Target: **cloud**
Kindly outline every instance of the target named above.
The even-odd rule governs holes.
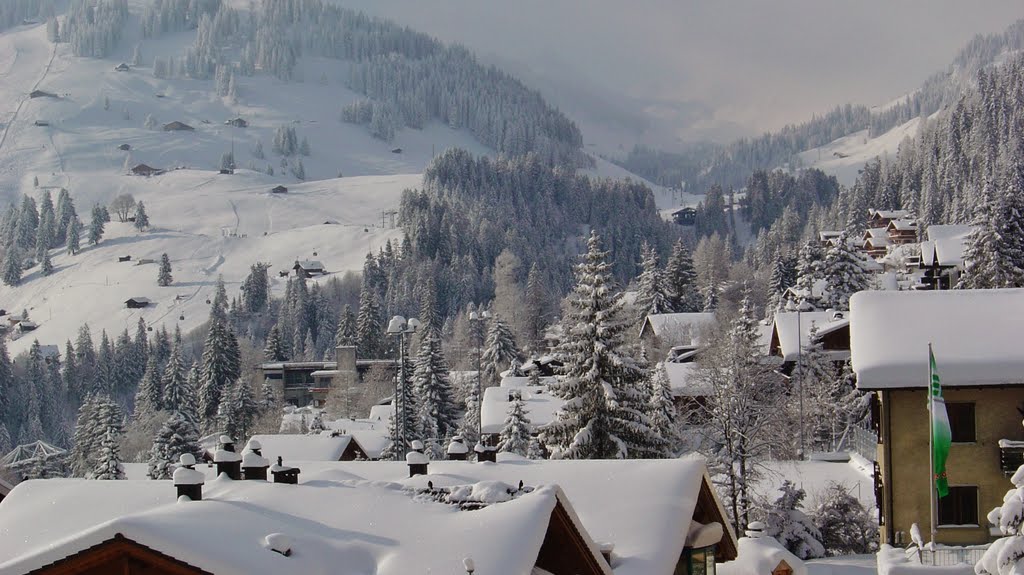
[[[975,33],[996,33],[1024,14],[1024,5],[1018,0],[987,0],[982,4],[957,0],[861,0],[853,3],[828,0],[513,0],[353,0],[346,3],[474,49],[483,60],[502,62],[573,115],[577,107],[585,117],[599,115],[598,108],[618,107],[617,116],[631,118],[630,127],[664,140],[667,132],[686,140],[708,137],[725,138],[740,133],[754,134],[807,118],[842,103],[884,104],[918,86],[929,74],[944,68]],[[592,98],[579,95],[581,85]]]

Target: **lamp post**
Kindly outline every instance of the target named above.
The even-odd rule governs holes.
[[[482,373],[481,366],[485,321],[491,317],[491,313],[485,310],[478,313],[474,311],[469,314],[469,320],[474,327],[477,337],[477,352],[476,356],[477,370],[476,393],[477,391],[477,404],[478,434],[477,441],[482,444],[483,439],[482,434]]]
[[[395,420],[392,439],[394,447],[394,456],[396,461],[401,459],[402,454],[398,446],[406,446],[405,426],[407,405],[405,401],[400,399],[400,392],[404,392],[406,384],[405,361],[406,335],[415,333],[420,324],[418,320],[414,318],[407,319],[399,315],[394,315],[387,326],[387,334],[396,337],[399,343],[399,365],[395,380],[395,386],[392,416]]]

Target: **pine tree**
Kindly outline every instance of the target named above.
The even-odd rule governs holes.
[[[776,313],[784,310],[785,294],[787,289],[793,286],[787,284],[790,274],[787,265],[787,259],[784,253],[780,251],[775,254],[771,275],[769,279],[768,290],[769,299],[765,308],[766,316],[767,320],[772,321]]]
[[[804,560],[822,557],[825,555],[825,549],[821,542],[822,535],[814,524],[800,508],[806,494],[804,490],[796,488],[792,481],[786,479],[780,488],[782,494],[775,502],[773,508],[769,510],[766,520],[766,534],[773,537],[797,557]]]
[[[501,318],[494,316],[491,320],[481,358],[484,388],[500,384],[501,378],[500,374],[507,369],[513,362],[518,360],[520,353],[511,331]]]
[[[54,231],[54,215],[51,204],[49,211],[44,211],[41,217],[40,224],[37,229],[35,248],[35,259],[41,262],[53,244]]]
[[[588,243],[588,252],[576,267],[577,282],[569,296],[564,324],[565,338],[558,348],[563,359],[565,380],[551,386],[552,392],[567,402],[556,414],[556,419],[542,430],[541,439],[560,458],[579,459],[625,458],[630,456],[630,450],[642,451],[652,435],[647,419],[641,409],[643,400],[637,384],[642,378],[642,372],[633,359],[625,353],[624,335],[629,325],[623,316],[621,300],[611,292],[611,265],[596,233],[592,233]]]
[[[163,287],[169,286],[173,281],[171,264],[167,253],[162,253],[158,275],[158,286]]]
[[[20,257],[18,248],[13,245],[8,247],[4,261],[3,282],[7,285],[12,286],[16,286],[21,283],[22,269],[22,262]]]
[[[68,223],[66,246],[68,254],[73,255],[77,254],[80,249],[80,232],[82,225],[76,216]]]
[[[205,341],[201,358],[199,381],[199,415],[208,427],[214,424],[223,395],[230,390],[233,383],[238,377],[236,361],[231,357],[232,351],[230,342],[232,335],[229,329],[222,320],[216,319],[215,313],[211,311],[211,320],[207,337]]]
[[[160,429],[154,439],[148,462],[148,476],[152,479],[171,479],[175,466],[181,455],[188,453],[194,455],[198,460],[201,455],[202,451],[198,443],[198,431],[194,422],[186,418],[182,413],[174,411]]]
[[[439,440],[455,433],[459,414],[453,396],[448,367],[441,346],[440,334],[436,330],[428,329],[422,340],[420,349],[416,359],[413,377],[419,417],[420,435],[424,440],[429,439]]]
[[[344,304],[337,331],[335,335],[335,347],[356,345],[357,339],[357,322],[356,317],[349,304]]]
[[[180,338],[176,336],[167,364],[164,369],[162,381],[163,393],[162,404],[165,409],[172,412],[176,411],[181,412],[188,420],[197,422],[196,390],[188,380],[182,355]],[[152,358],[156,354],[151,354]]]
[[[839,310],[849,310],[849,298],[856,292],[868,289],[869,285],[869,279],[860,258],[852,249],[845,234],[840,235],[832,246],[827,250],[822,271],[828,292],[828,307]]]
[[[974,221],[974,228],[968,238],[964,255],[966,269],[958,287],[974,289],[1012,288],[1024,286],[1024,225],[1021,221],[1024,216],[1024,163],[1017,163],[1003,175],[1002,190],[993,189],[990,181],[986,179],[982,192],[981,204],[977,209]]]
[[[49,251],[44,251],[41,266],[41,271],[43,276],[49,276],[53,274],[54,270],[53,264],[50,255]]]
[[[659,363],[655,365],[648,377],[650,392],[647,406],[651,429],[660,437],[659,448],[650,457],[676,457],[680,441],[677,425],[677,412],[669,379],[664,365]]]
[[[529,350],[536,352],[544,348],[543,338],[547,317],[546,293],[542,281],[540,270],[536,262],[531,266],[527,279],[525,308],[527,328],[527,340],[526,344]]]
[[[814,287],[817,280],[823,279],[824,255],[820,245],[815,238],[807,242],[800,250],[798,257],[796,286],[800,300],[794,303],[804,309],[814,309],[819,303],[819,294],[814,293]]]
[[[223,400],[224,404],[219,411],[224,419],[223,426],[225,433],[233,437],[240,438],[248,437],[260,409],[252,387],[244,378],[239,378],[225,396]]]
[[[820,541],[830,556],[840,556],[875,553],[878,549],[878,526],[871,514],[847,488],[837,482],[829,482],[828,486],[818,498],[819,502],[812,513],[813,524],[821,535]]]
[[[140,232],[148,228],[150,224],[144,205],[142,201],[138,201],[136,205],[134,227]]]
[[[458,431],[468,445],[474,445],[480,440],[479,436],[480,422],[480,397],[477,391],[477,387],[473,381],[468,387],[464,401],[464,415]]]
[[[502,452],[514,453],[523,456],[527,455],[531,438],[530,433],[530,421],[527,417],[528,412],[525,408],[525,404],[519,392],[512,392],[513,396],[505,422],[499,436],[498,450]]]
[[[252,313],[258,313],[264,311],[267,307],[270,298],[269,287],[269,279],[268,274],[269,264],[263,263],[255,263],[250,268],[250,272],[242,284],[243,303],[245,311]]]
[[[134,416],[136,420],[147,417],[164,408],[163,398],[165,393],[162,387],[161,376],[155,355],[150,355],[146,365],[145,371],[136,393]]]
[[[99,446],[99,452],[97,458],[97,463],[89,478],[99,480],[121,480],[125,479],[118,441],[120,433],[117,428],[111,427],[107,427]]]
[[[280,337],[280,331],[276,323],[268,333],[264,350],[264,359],[269,362],[278,362],[287,360],[287,354]]]
[[[643,323],[648,315],[655,314],[669,313],[674,309],[671,300],[671,295],[667,293],[665,282],[661,270],[658,266],[658,260],[656,250],[645,242],[641,248],[642,261],[641,266],[642,270],[640,275],[637,279],[637,290],[635,305],[638,325]]]
[[[105,224],[109,219],[109,214],[104,216],[105,209],[97,204],[92,211],[92,219],[90,225],[88,239],[90,245],[96,245],[101,240],[104,233]]]
[[[357,321],[357,353],[359,357],[369,359],[383,357],[384,353],[383,330],[381,312],[377,296],[364,277],[363,286],[360,293],[360,300]]]
[[[671,296],[671,310],[676,313],[699,312],[702,308],[702,301],[697,289],[696,274],[694,270],[692,258],[681,238],[674,244],[671,256],[668,261],[664,279],[666,290]]]

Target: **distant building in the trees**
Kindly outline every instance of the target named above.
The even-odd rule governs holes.
[[[150,176],[162,174],[164,170],[157,168],[152,167],[147,165],[143,163],[141,163],[131,168],[131,172],[133,175],[144,176]]]
[[[131,145],[126,143],[124,143],[120,145],[119,144],[118,149],[122,151],[130,151],[131,149]]]
[[[896,245],[900,245],[913,243],[917,242],[918,224],[916,220],[904,219],[899,220],[894,220],[890,221],[886,228],[891,244]]]
[[[29,97],[34,99],[35,98],[43,97],[54,98],[58,98],[60,97],[56,94],[37,89],[30,92]]]
[[[322,275],[326,273],[324,266],[321,261],[313,260],[297,260],[293,266],[293,270],[298,277],[309,278],[315,275]]]
[[[379,459],[388,442],[387,429],[385,425],[378,429],[350,430],[346,433],[336,432],[326,432],[316,435],[285,434],[265,435],[256,435],[251,438],[261,443],[263,456],[273,461],[280,456],[286,461],[359,461]]]
[[[402,148],[398,147],[396,148],[394,148],[390,151],[394,154],[400,154],[403,152]]]
[[[874,258],[878,258],[886,255],[888,248],[891,244],[886,227],[878,227],[876,228],[869,228],[864,232],[862,247],[869,256]]]
[[[299,361],[265,362],[259,365],[263,380],[268,383],[285,403],[300,407],[310,405],[317,407],[323,406],[332,388],[346,389],[357,384],[368,370],[375,365],[394,370],[397,366],[397,359],[377,360],[362,360],[356,358],[354,346],[341,346],[336,349],[336,361]]]
[[[770,356],[782,358],[783,364],[781,371],[786,374],[791,373],[802,353],[812,345],[811,332],[815,330],[816,341],[821,343],[823,351],[833,361],[837,363],[845,362],[850,356],[850,322],[848,312],[830,311],[788,312],[775,313],[768,352]]]
[[[279,185],[271,189],[271,193],[280,194],[288,193],[288,188],[282,185]]]
[[[174,121],[164,125],[163,128],[164,131],[194,131],[194,128],[191,126],[179,121]]]
[[[244,119],[240,117],[235,118],[231,119],[225,121],[225,125],[229,125],[234,127],[243,128],[248,127],[248,122]]]
[[[909,544],[912,524],[928,525],[930,513],[928,484],[930,476],[928,399],[929,371],[928,348],[932,346],[953,437],[946,468],[951,493],[938,501],[938,529],[936,543],[947,545],[982,544],[992,540],[985,514],[1002,504],[1008,478],[1024,460],[1024,434],[1020,410],[1024,402],[1024,349],[1019,342],[1019,318],[1024,316],[1024,288],[985,290],[911,291],[864,291],[851,296],[850,326],[852,363],[859,389],[873,393],[872,423],[878,436],[875,482],[882,543]]]
[[[695,313],[686,313],[650,314],[644,320],[639,333],[639,338],[651,352],[664,348],[665,351],[672,346],[694,343],[699,338],[701,330],[715,322],[715,313],[693,312]]]
[[[836,240],[842,235],[842,231],[821,231],[818,236],[819,242],[821,246],[826,248],[834,245]]]
[[[130,66],[126,63],[122,62],[115,67],[115,71],[121,72],[130,71]]]
[[[134,297],[125,301],[126,307],[129,309],[135,309],[146,308],[152,303],[150,299],[145,297]]]
[[[20,333],[25,333],[33,331],[38,328],[38,324],[30,320],[22,320],[17,323],[16,330]]]
[[[896,220],[912,220],[913,217],[908,210],[881,210],[869,209],[869,218],[867,223],[869,228],[884,228],[888,227],[889,223]]]
[[[671,213],[675,223],[682,226],[693,226],[696,222],[696,209],[692,207],[685,207]]]
[[[49,126],[49,122],[46,120],[40,120],[38,119],[34,121],[34,125],[36,126],[43,127]]]

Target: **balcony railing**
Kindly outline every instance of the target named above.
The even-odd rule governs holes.
[[[1024,441],[1002,439],[999,441],[1000,455],[1000,465],[1004,474],[1008,476],[1014,474],[1019,467],[1024,464]]]

